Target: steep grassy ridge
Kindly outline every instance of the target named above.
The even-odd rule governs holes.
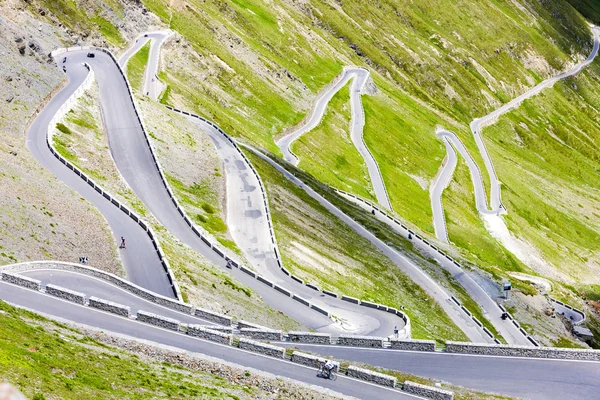
[[[408,278],[393,262],[383,255],[366,239],[349,229],[308,194],[283,177],[283,175],[267,163],[251,153],[247,153],[251,161],[258,171],[265,184],[269,199],[275,232],[285,267],[307,282],[315,283],[321,287],[365,300],[378,302],[393,307],[403,306],[411,319],[414,338],[445,340],[449,338],[466,339],[464,335],[434,300]],[[426,263],[426,261],[415,256],[415,263]],[[388,241],[400,242],[398,238],[391,235]]]
[[[505,219],[512,230],[535,245],[547,261],[558,267],[568,281],[598,283],[600,267],[600,181],[600,63],[596,61],[584,73],[557,84],[540,95],[526,102],[523,106],[500,119],[499,123],[483,131],[496,165],[503,188],[503,200],[510,212]]]
[[[133,89],[142,90],[143,83],[145,70],[148,61],[150,46],[150,40],[145,45],[140,48],[130,59],[127,64],[126,69],[127,77]]]
[[[444,146],[435,136],[435,127],[440,125],[453,130],[459,135],[478,163],[483,166],[467,124],[474,118],[484,115],[544,79],[587,55],[591,48],[590,32],[585,20],[566,1],[540,2],[532,0],[502,1],[442,1],[418,0],[408,3],[392,0],[372,2],[314,0],[302,3],[273,1],[268,8],[258,1],[245,0],[206,2],[191,0],[172,4],[164,0],[145,0],[144,4],[184,37],[191,46],[181,50],[169,45],[163,59],[166,70],[163,76],[169,86],[168,101],[172,104],[193,109],[217,122],[231,134],[249,139],[274,152],[273,136],[298,122],[309,109],[316,92],[330,82],[345,63],[368,66],[379,89],[379,95],[364,98],[366,117],[365,140],[380,165],[394,209],[407,220],[433,235],[428,187],[444,156]],[[462,204],[450,211],[454,220],[461,222],[450,227],[450,239],[462,247],[470,261],[513,270],[523,268],[508,256],[482,227],[471,200],[465,196],[449,201]],[[303,141],[321,152],[322,159],[304,168],[328,183],[357,181],[346,188],[364,196],[368,194],[357,184],[363,179],[361,162],[352,158],[352,166],[341,168],[340,157],[346,157],[348,148],[336,149],[338,153],[323,151],[331,142],[331,135],[309,134]],[[471,231],[480,232],[481,238],[475,246],[462,238]],[[466,194],[472,190],[470,179],[459,179],[459,190]],[[343,111],[330,118],[344,119]],[[485,185],[489,187],[488,176],[484,174]]]
[[[339,189],[355,193],[365,198],[375,200],[367,168],[362,158],[352,142],[349,129],[351,118],[350,90],[351,80],[332,98],[319,126],[305,134],[292,144],[292,151],[300,157],[299,167],[308,172],[321,181]]]

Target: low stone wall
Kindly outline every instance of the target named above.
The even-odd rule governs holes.
[[[230,326],[232,323],[232,318],[228,316],[199,308],[195,308],[194,315],[200,318],[204,319],[223,325]]]
[[[248,337],[253,339],[273,341],[283,341],[283,331],[279,330],[267,330],[252,328],[241,328],[240,331],[240,335]]]
[[[1,276],[1,280],[6,282],[20,286],[39,291],[41,288],[41,281],[27,277],[19,275],[6,272],[2,272]]]
[[[254,329],[267,330],[272,330],[272,329],[253,323],[243,320],[239,320],[238,323],[238,328],[241,329],[250,328]]]
[[[402,390],[408,393],[434,400],[454,400],[454,393],[450,391],[445,390],[430,386],[423,385],[421,384],[409,381],[405,381],[403,385]]]
[[[531,357],[557,359],[563,359],[586,360],[600,361],[600,350],[586,349],[578,349],[556,348],[542,347],[499,345],[492,345],[458,342],[447,342],[446,352],[451,353],[473,354],[484,355],[523,357]]]
[[[402,350],[422,351],[429,352],[435,352],[435,341],[429,340],[407,340],[391,339],[391,349]]]
[[[278,358],[283,358],[285,354],[285,348],[262,343],[248,339],[240,338],[239,348],[253,352],[259,353]]]
[[[198,337],[204,339],[228,345],[232,345],[232,334],[225,333],[214,330],[208,329],[202,326],[198,325],[188,325],[187,334],[190,336]]]
[[[360,304],[360,300],[359,299],[348,296],[342,295],[341,299],[344,301],[347,301],[356,304]]]
[[[363,336],[355,335],[340,335],[338,339],[338,344],[345,346],[368,347],[383,348],[384,338],[380,337]]]
[[[322,364],[324,364],[326,360],[325,358],[317,356],[296,351],[294,351],[291,357],[291,362],[319,369],[321,368]],[[339,368],[340,364],[336,361],[330,361],[335,365],[333,371],[335,372],[339,372]]]
[[[177,331],[180,326],[180,321],[173,319],[161,316],[140,310],[137,314],[137,319],[138,321],[158,326],[164,328]]]
[[[45,289],[46,293],[50,295],[70,301],[83,305],[85,304],[85,295],[82,293],[74,291],[54,285],[48,284]]]
[[[397,378],[395,377],[364,369],[353,366],[348,366],[348,376],[385,386],[395,387],[397,382]]]
[[[99,309],[108,312],[126,317],[130,317],[130,307],[98,298],[93,296],[89,297],[88,306]]]
[[[233,328],[232,326],[228,326],[208,325],[196,325],[198,326],[207,329],[220,332],[229,333],[233,333]]]
[[[16,272],[34,270],[42,268],[71,271],[90,276],[103,280],[121,288],[140,297],[155,303],[177,311],[183,312],[187,314],[192,314],[193,307],[187,304],[156,294],[123,279],[113,274],[102,271],[95,268],[71,263],[46,261],[44,262],[36,262],[16,264],[2,267],[9,271]]]
[[[311,343],[324,344],[331,344],[331,334],[323,333],[304,332],[296,331],[288,331],[288,337],[291,342]]]

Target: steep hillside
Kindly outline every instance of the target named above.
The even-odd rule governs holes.
[[[407,4],[397,1],[379,1],[375,3],[319,1],[296,3],[273,1],[268,7],[257,1],[212,2],[147,0],[143,3],[183,36],[183,45],[174,41],[164,52],[162,78],[169,84],[168,103],[193,110],[219,122],[229,133],[247,138],[274,152],[273,138],[295,125],[310,108],[315,95],[339,73],[342,65],[358,64],[368,67],[379,90],[377,95],[364,98],[366,117],[365,140],[380,165],[395,212],[426,232],[433,233],[429,186],[445,154],[442,144],[435,135],[435,126],[443,126],[456,132],[479,164],[484,166],[467,126],[473,118],[484,115],[547,77],[554,75],[587,56],[591,49],[591,35],[585,19],[565,1],[539,2],[530,0],[481,2],[431,2],[423,0]],[[511,270],[526,269],[523,263],[497,249],[496,240],[484,229],[474,210],[470,179],[456,181],[463,193],[462,206],[454,209],[455,219],[462,221],[458,230],[450,227],[450,240],[459,245],[469,260],[486,268],[493,266]],[[326,175],[340,169],[339,157],[323,155],[318,167],[307,165],[307,170],[329,183],[348,187],[341,179]],[[315,148],[329,148],[332,137],[317,132],[304,138]],[[347,181],[364,179],[354,159],[353,169],[345,168]],[[460,237],[474,230],[482,233],[477,245],[471,245]],[[357,194],[367,195],[359,188],[354,188]]]

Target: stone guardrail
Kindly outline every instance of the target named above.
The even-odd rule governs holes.
[[[377,337],[356,335],[340,335],[338,339],[338,344],[344,346],[367,347],[383,348],[385,338],[381,337]]]
[[[600,350],[590,349],[579,349],[561,348],[539,347],[508,345],[492,345],[461,342],[453,342],[449,341],[446,345],[446,352],[451,353],[472,354],[498,356],[529,357],[555,359],[566,359],[583,360],[600,361]]]
[[[392,376],[357,367],[350,365],[347,371],[347,375],[351,377],[385,386],[395,387],[397,382],[397,378]]]
[[[152,292],[115,275],[92,267],[68,262],[50,261],[37,261],[35,262],[30,262],[14,264],[0,267],[5,271],[15,272],[15,273],[39,269],[47,269],[64,270],[82,274],[94,277],[110,283],[135,295],[149,301],[183,313],[189,314],[193,314],[193,306],[184,303]]]
[[[77,303],[78,304],[85,305],[86,301],[85,300],[85,294],[78,292],[55,285],[51,284],[47,284],[45,288],[45,292],[50,295],[66,300]]]
[[[1,280],[3,281],[37,291],[41,290],[41,281],[27,277],[6,272],[2,272],[1,276]]]
[[[409,381],[405,381],[401,389],[405,392],[426,398],[434,400],[454,400],[454,393],[450,391],[445,390],[430,386],[428,386],[413,382]]]
[[[399,350],[406,350],[428,352],[435,352],[435,341],[431,340],[405,340],[391,339],[390,342],[391,344],[389,348]]]
[[[331,344],[331,334],[327,333],[304,332],[298,331],[291,331],[287,333],[290,342],[310,343],[323,344]]]
[[[200,318],[204,319],[223,325],[228,326],[233,324],[233,318],[225,315],[199,308],[195,308],[194,315]]]
[[[277,358],[284,358],[285,354],[285,348],[262,343],[256,341],[243,338],[239,338],[239,348],[253,352],[260,353],[269,356]]]
[[[48,132],[46,136],[46,140],[47,146],[52,154],[62,163],[87,183],[106,199],[137,223],[147,233],[150,238],[168,278],[177,299],[181,299],[181,293],[168,262],[152,228],[135,213],[127,208],[117,200],[115,196],[101,187],[73,164],[64,158],[54,147],[53,142],[53,138],[57,130],[56,125],[66,114],[83,94],[87,90],[90,88],[94,79],[94,74],[88,63],[82,64],[90,71],[84,81],[62,105],[52,118],[48,126]],[[74,47],[66,49],[59,49],[52,52],[53,57],[60,54],[70,51],[83,50],[94,50],[103,52],[109,55],[116,64],[128,88],[135,111],[143,131],[145,132],[135,104],[131,95],[131,90],[127,81],[120,67],[111,52],[104,49],[86,46],[82,47]]]
[[[320,289],[314,285],[310,284],[305,284],[303,280],[291,274],[284,267],[281,261],[273,226],[268,199],[264,185],[261,179],[253,165],[239,147],[238,143],[234,140],[216,124],[200,116],[169,106],[165,107],[174,112],[195,118],[216,129],[236,150],[241,156],[257,179],[262,195],[268,221],[269,229],[271,240],[274,245],[274,250],[278,265],[283,272],[297,282],[304,285],[333,297],[340,298],[338,295],[330,291]],[[311,303],[305,299],[282,287],[271,282],[247,268],[233,264],[234,266],[268,286],[292,298],[302,304],[316,311],[329,317],[331,314],[325,309]],[[403,320],[405,325],[399,332],[400,338],[410,338],[411,332],[411,328],[410,319],[403,313],[399,311],[395,313]],[[379,305],[375,307],[383,311],[387,311],[388,307]],[[341,296],[342,300],[353,299],[347,296]],[[354,304],[361,304],[360,300],[354,299]],[[250,328],[256,326],[246,326]]]
[[[151,313],[145,311],[139,310],[137,313],[137,321],[146,323],[168,329],[178,331],[181,324],[180,321]]]
[[[243,336],[250,338],[259,340],[276,341],[283,341],[283,330],[265,330],[253,328],[242,328],[239,333]]]
[[[237,324],[239,329],[245,328],[249,328],[265,330],[273,330],[273,329],[263,326],[253,323],[243,320],[238,320],[238,322]]]
[[[98,298],[93,296],[91,296],[88,300],[89,307],[100,309],[100,310],[126,317],[130,317],[131,313],[130,307]]]
[[[225,333],[210,329],[204,327],[199,325],[187,325],[187,335],[197,337],[211,341],[217,342],[222,344],[231,345],[232,343],[233,335],[230,333]]]
[[[291,361],[295,363],[311,367],[320,368],[325,363],[326,359],[322,357],[304,353],[297,351],[292,352]],[[339,372],[340,368],[340,363],[336,361],[331,361],[334,365],[333,372]]]
[[[209,325],[197,325],[203,328],[215,331],[226,333],[233,333],[233,326],[227,326]]]

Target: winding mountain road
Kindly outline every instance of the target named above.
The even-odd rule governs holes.
[[[532,97],[561,80],[575,75],[594,60],[598,53],[600,45],[600,27],[593,26],[592,30],[594,39],[593,49],[588,58],[568,71],[551,78],[547,79],[484,117],[475,119],[471,122],[470,127],[479,151],[482,156],[490,181],[490,200],[488,205],[483,179],[478,167],[456,134],[446,130],[440,129],[436,134],[446,142],[447,160],[442,166],[437,179],[433,182],[430,190],[433,213],[433,220],[437,239],[448,243],[448,236],[447,229],[443,215],[443,207],[441,201],[442,192],[447,187],[456,166],[456,154],[448,143],[449,142],[457,149],[469,167],[474,187],[476,206],[479,213],[489,215],[498,215],[507,212],[501,200],[501,183],[498,178],[491,159],[484,142],[481,133],[482,128],[495,122],[502,115],[518,107],[524,101]]]
[[[336,82],[321,95],[313,107],[310,117],[296,130],[280,138],[276,143],[282,152],[285,160],[297,167],[300,158],[290,150],[293,142],[319,125],[323,117],[329,102],[337,92],[343,88],[349,80],[353,80],[350,90],[351,110],[350,135],[354,145],[365,161],[378,203],[386,209],[391,210],[391,205],[382,175],[378,165],[365,143],[363,137],[363,130],[365,122],[364,111],[362,107],[361,95],[370,75],[367,69],[359,67],[344,67],[341,75]]]
[[[120,68],[107,53],[96,51],[94,59],[86,57],[88,50],[76,50],[65,53],[68,83],[48,104],[30,126],[27,136],[27,145],[42,165],[95,206],[106,217],[117,242],[120,235],[128,238],[128,249],[121,254],[128,278],[138,285],[165,296],[173,297],[174,293],[146,232],[51,154],[46,141],[50,122],[60,107],[82,83],[88,74],[84,61],[93,69],[98,83],[103,116],[112,156],[123,178],[162,225],[182,241],[203,255],[213,263],[225,269],[225,260],[195,234],[171,198],[144,132]],[[313,350],[346,359],[361,361],[443,379],[451,375],[453,382],[476,388],[542,399],[544,394],[569,392],[570,398],[590,398],[599,388],[600,363],[567,361],[453,355],[445,359],[443,354],[390,351],[382,353],[376,350],[323,346],[315,346]],[[105,330],[205,354],[305,382],[323,385],[313,369],[201,340],[74,304],[0,281],[0,297],[8,302],[46,314]],[[473,341],[490,341],[476,326],[469,325],[464,316],[453,304],[447,292],[401,254],[389,247],[271,160],[267,159],[289,179],[305,190],[351,227],[365,237],[405,270],[410,277],[427,291]],[[303,285],[295,285],[294,291],[325,307],[338,308],[340,314],[349,315],[348,322],[359,333],[387,336],[399,321],[390,314],[359,309],[349,303],[329,298]],[[87,294],[110,298],[145,309],[153,307],[160,314],[183,318],[151,305],[99,280],[64,271],[40,269],[25,274],[48,283],[54,283],[74,289],[85,288]],[[230,272],[243,283],[260,293],[266,303],[313,329],[328,332],[345,330],[323,315],[298,305],[294,300],[272,289],[234,268]],[[250,196],[254,183],[243,178],[247,164],[242,165],[234,148],[212,125],[202,127],[208,131],[227,164],[236,167],[226,170],[233,179],[239,179],[246,192],[231,199],[250,202],[249,209],[230,218],[241,225],[249,223],[247,218],[266,218],[266,208],[253,208],[255,199]],[[327,382],[327,386],[339,392],[368,399],[408,398],[404,393],[344,377],[335,382]],[[551,369],[554,376],[562,374],[570,379],[568,384],[561,382],[531,391],[529,385],[522,384],[524,379],[537,379]],[[148,33],[148,40],[153,40],[150,56],[158,64],[158,50],[170,32]],[[157,99],[160,92],[160,85],[152,80],[156,73],[146,73],[144,85],[145,92]],[[281,270],[270,261],[261,266],[257,260],[256,265],[275,279],[280,279]],[[251,252],[252,232],[240,230],[238,234],[244,251]],[[354,110],[360,100],[360,89],[369,75],[362,82],[355,78],[352,93]],[[121,66],[143,45],[144,41],[139,39],[120,60]],[[364,115],[351,123],[355,132],[364,125]],[[510,366],[510,374],[501,374],[497,365]],[[184,321],[199,323],[206,322],[188,315]],[[500,387],[494,382],[511,383],[510,388]],[[257,259],[271,251],[264,248]],[[598,49],[598,30],[596,32],[595,53]],[[289,277],[281,280],[288,286]],[[261,214],[244,212],[258,210]]]

